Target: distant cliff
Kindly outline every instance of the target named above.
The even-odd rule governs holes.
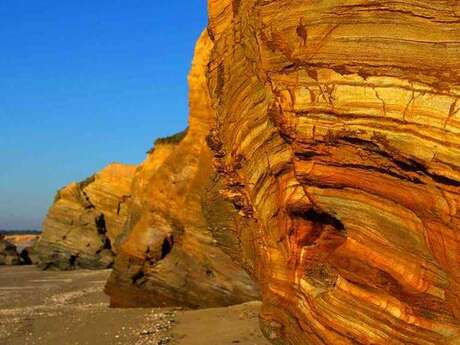
[[[43,224],[43,233],[33,250],[38,254],[41,268],[73,269],[78,268],[106,268],[112,266],[116,250],[114,246],[115,239],[121,232],[128,214],[128,206],[131,195],[131,185],[136,167],[128,165],[113,163],[83,182],[70,184],[59,190]]]

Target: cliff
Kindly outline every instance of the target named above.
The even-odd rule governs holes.
[[[111,238],[108,226],[100,226],[100,215],[109,216],[92,203],[87,184],[75,184],[64,189],[48,216],[41,245],[47,247],[46,252],[69,267],[69,262],[91,262],[106,267],[112,257],[100,264],[102,251],[116,238],[117,259],[106,289],[114,306],[151,306],[178,305],[204,307],[233,304],[257,298],[260,290],[263,306],[260,318],[263,332],[276,344],[307,345],[347,344],[426,345],[460,345],[460,3],[449,0],[426,2],[415,0],[387,1],[209,0],[209,26],[198,41],[190,77],[190,123],[186,133],[159,141],[135,173],[128,193],[131,201],[116,224],[127,224]],[[69,225],[75,224],[75,240],[67,241]]]
[[[207,75],[215,117],[208,141],[215,154],[214,164],[226,186],[221,191],[241,210],[236,222],[249,224],[237,235],[242,244],[241,257],[260,285],[263,299],[262,327],[267,336],[277,344],[309,345],[316,344],[421,344],[425,345],[460,344],[460,101],[460,4],[456,1],[439,0],[430,2],[413,0],[391,1],[303,1],[209,0],[209,32],[214,43]]]
[[[225,222],[227,211],[234,212],[230,204],[221,199],[214,187],[215,174],[212,168],[212,156],[205,140],[213,115],[205,75],[212,43],[205,31],[197,44],[193,65],[189,76],[190,92],[190,117],[188,130],[180,135],[160,140],[137,171],[133,182],[131,206],[125,232],[120,236],[118,253],[113,271],[106,288],[113,306],[185,306],[194,308],[230,305],[258,298],[258,290],[247,273],[222,250],[210,230],[218,221]],[[224,245],[230,247],[235,244],[222,238]]]
[[[44,268],[55,268],[64,269],[85,268],[94,269],[110,267],[113,263],[115,248],[114,243],[116,238],[121,232],[128,215],[128,206],[131,193],[131,185],[136,167],[128,165],[113,163],[83,182],[77,183],[72,183],[58,191],[54,202],[49,211],[43,224],[43,232],[39,240],[34,247],[34,253],[39,256],[40,266]]]

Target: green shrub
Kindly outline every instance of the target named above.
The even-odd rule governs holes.
[[[146,153],[150,154],[153,152],[156,145],[165,144],[174,144],[174,145],[179,143],[183,140],[186,135],[188,131],[188,127],[186,129],[173,135],[156,139],[154,143],[154,147],[153,147]]]
[[[95,176],[94,174],[84,180],[78,183],[81,189],[83,189],[87,187],[87,186],[95,181]]]

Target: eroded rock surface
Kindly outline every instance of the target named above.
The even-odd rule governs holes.
[[[116,250],[114,244],[117,237],[121,232],[128,215],[128,206],[131,193],[131,186],[136,166],[113,163],[83,182],[70,184],[59,191],[54,202],[49,211],[43,225],[43,233],[40,239],[34,247],[34,252],[39,256],[40,266],[44,268],[53,268],[65,269],[84,268],[95,269],[111,267]]]
[[[261,317],[263,331],[276,344],[307,345],[341,344],[440,345],[460,345],[460,138],[460,4],[454,0],[424,1],[412,0],[390,1],[209,0],[209,26],[198,42],[190,79],[190,120],[188,132],[180,141],[159,142],[136,172],[125,230],[117,241],[118,257],[106,289],[114,306],[181,305],[197,307],[231,304],[256,298],[258,291],[242,267],[249,271],[260,286],[263,302]],[[73,186],[62,192],[80,200],[80,187]]]
[[[20,263],[26,265],[35,264],[39,264],[38,256],[34,251],[34,247],[40,236],[37,232],[34,234],[15,234],[11,235],[7,234],[5,235],[5,239],[16,247],[16,252],[19,253]]]
[[[209,31],[213,44],[208,73],[208,84],[216,115],[208,141],[215,154],[215,166],[227,187],[222,190],[240,210],[239,222],[245,222],[238,236],[242,244],[241,256],[260,284],[264,303],[261,318],[264,331],[277,344],[309,345],[314,344],[460,344],[460,57],[460,4],[456,1],[305,1],[209,0]]]
[[[18,265],[21,263],[19,255],[18,255],[16,246],[9,241],[7,241],[3,235],[0,235],[0,265]]]
[[[210,102],[205,73],[209,59],[212,43],[205,31],[197,44],[193,66],[189,77],[190,91],[190,114],[189,127],[186,133],[159,141],[136,173],[133,184],[131,208],[125,232],[120,236],[118,253],[114,269],[106,288],[113,306],[185,306],[194,308],[220,306],[245,302],[258,298],[258,290],[247,273],[230,256],[231,250],[223,251],[218,245],[219,240],[213,237],[210,228],[223,226],[229,214],[236,212],[229,203],[221,198],[214,187],[216,183],[212,163],[212,156],[205,139],[214,114]],[[224,236],[220,240],[235,253],[234,243],[226,242]],[[217,214],[214,205],[219,205],[222,215]]]

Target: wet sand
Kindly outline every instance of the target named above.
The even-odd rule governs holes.
[[[42,271],[30,266],[16,266],[14,267],[0,267],[0,345],[142,345],[146,344],[157,345],[230,345],[234,344],[247,345],[266,345],[270,344],[263,338],[258,326],[258,310],[261,305],[257,302],[231,307],[191,311],[172,309],[109,309],[108,298],[103,292],[103,288],[110,271],[76,271],[66,272]]]

